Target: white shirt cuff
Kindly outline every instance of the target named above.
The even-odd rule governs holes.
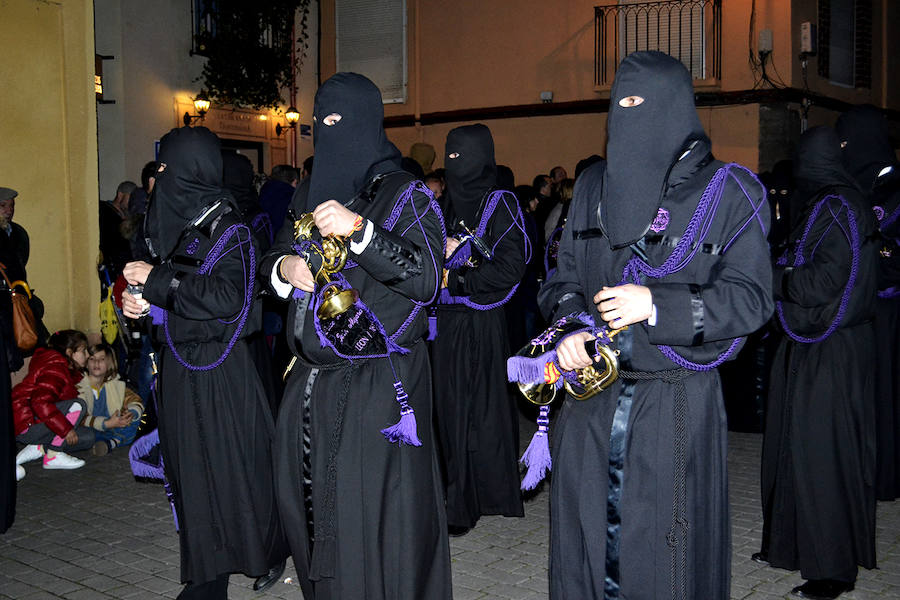
[[[655,328],[657,321],[657,308],[655,304],[653,304],[651,310],[651,314],[647,321],[648,325]]]
[[[284,255],[277,260],[270,276],[270,282],[273,289],[278,296],[282,298],[288,298],[294,287],[289,283],[285,283],[278,275],[281,264],[288,255]]]
[[[349,246],[350,247],[350,251],[357,255],[361,254],[367,247],[373,238],[374,232],[374,228],[373,224],[370,220],[366,220],[362,240],[359,242],[351,242]]]

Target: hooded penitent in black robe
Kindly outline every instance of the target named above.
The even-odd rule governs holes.
[[[769,221],[762,188],[745,169],[715,160],[695,110],[691,76],[679,61],[655,51],[630,54],[620,65],[612,88],[608,126],[608,164],[594,164],[579,177],[559,252],[557,272],[542,288],[538,303],[551,320],[582,311],[601,321],[592,297],[604,286],[619,286],[627,263],[640,255],[653,267],[662,267],[686,236],[698,249],[683,269],[658,277],[642,275],[639,282],[650,289],[657,316],[654,327],[644,321],[631,326],[613,339],[621,369],[633,372],[585,402],[568,397],[551,427],[552,450],[550,592],[552,599],[619,598],[656,600],[670,598],[722,600],[729,597],[731,556],[726,467],[727,431],[717,370],[680,369],[665,352],[707,365],[731,349],[732,358],[740,342],[735,340],[758,329],[771,315],[770,269],[766,230]],[[710,188],[720,192],[718,204],[710,207],[703,230],[692,237],[687,226]],[[628,96],[642,96],[642,104],[625,108],[618,103]],[[673,524],[673,510],[684,523],[684,527]],[[669,380],[661,379],[660,371],[669,371]]]
[[[222,152],[223,166],[223,185],[236,201],[241,217],[252,233],[260,253],[267,251],[273,240],[272,226],[268,214],[261,209],[253,182],[253,165],[247,157],[230,150]],[[265,392],[272,414],[276,416],[282,388],[277,384],[276,373],[273,369],[272,355],[266,341],[264,333],[261,328],[245,337]]]
[[[439,210],[419,182],[400,170],[400,153],[384,134],[381,94],[371,81],[357,74],[339,73],[327,80],[316,92],[314,138],[316,157],[307,196],[294,196],[291,209],[296,216],[332,198],[366,219],[363,228],[348,240],[350,264],[340,272],[403,351],[392,352],[389,358],[341,358],[334,347],[322,344],[316,330],[316,314],[308,297],[277,278],[281,257],[293,253],[293,223],[286,220],[262,266],[262,274],[282,298],[291,295],[287,331],[298,358],[289,375],[278,418],[275,456],[279,505],[305,600],[388,600],[449,599],[451,595],[449,548],[432,421],[431,374],[424,338],[427,326],[423,307],[437,294],[444,240]],[[388,440],[383,432],[401,418],[396,386],[402,385],[414,414],[419,446]],[[347,327],[345,316],[357,316],[357,306],[339,317],[319,322],[320,328],[339,321],[344,339],[360,343],[366,353],[385,340],[377,335],[365,341],[360,323]],[[333,113],[341,118],[329,126],[322,122]],[[393,210],[396,224],[385,226]],[[399,196],[407,198],[394,212]]]
[[[884,115],[874,107],[865,105],[855,107],[839,118],[836,127],[839,137],[846,142],[842,152],[844,165],[868,198],[876,217],[881,235],[878,263],[879,278],[874,323],[876,343],[876,388],[875,393],[876,427],[876,467],[875,486],[877,500],[891,500],[900,497],[900,168],[888,136],[888,126]]]
[[[143,290],[144,299],[167,311],[167,323],[156,327],[156,338],[161,346],[158,388],[159,434],[167,478],[173,487],[180,534],[182,580],[196,586],[236,572],[259,577],[286,554],[274,496],[271,449],[275,425],[244,338],[259,329],[259,310],[251,274],[256,251],[248,229],[243,226],[235,201],[222,188],[222,162],[218,138],[205,128],[175,128],[161,139],[160,160],[167,168],[158,175],[146,218],[148,245],[161,262],[152,268]],[[228,356],[217,366],[200,371],[181,363],[202,367],[216,363],[224,354]]]
[[[762,457],[762,498],[764,515],[763,550],[772,566],[799,570],[805,579],[854,582],[858,566],[875,567],[874,426],[874,333],[872,327],[877,279],[875,221],[870,207],[841,163],[839,137],[828,127],[815,127],[801,136],[794,161],[797,205],[805,208],[795,214],[788,251],[775,267],[773,285],[779,323],[785,331],[773,362]]]
[[[455,128],[448,134],[445,156],[447,183],[447,233],[460,240],[465,234],[462,223],[476,234],[486,212],[491,210],[481,237],[493,254],[491,260],[481,256],[474,267],[467,265],[449,267],[446,289],[442,293],[436,314],[437,336],[432,345],[432,350],[437,428],[446,483],[448,524],[460,528],[472,528],[481,515],[523,516],[518,473],[518,415],[515,400],[507,390],[505,362],[509,353],[505,314],[502,305],[525,274],[527,241],[520,209],[514,195],[505,191],[491,203],[497,180],[493,141],[489,129],[481,124]],[[464,250],[479,258],[479,251],[469,242]],[[457,303],[464,296],[480,307]]]

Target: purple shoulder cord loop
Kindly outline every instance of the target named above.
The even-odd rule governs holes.
[[[246,284],[245,294],[238,324],[222,355],[212,363],[201,366],[191,364],[179,354],[171,337],[168,323],[169,311],[164,311],[163,324],[167,344],[173,355],[180,364],[190,371],[200,372],[212,370],[222,364],[230,353],[237,341],[251,311],[252,306],[256,269],[255,252],[252,242],[252,233],[246,225],[240,224],[235,224],[226,229],[220,237],[197,271],[196,275],[207,275],[224,254],[225,246],[233,236],[238,236],[237,246],[241,246],[246,242],[249,246],[249,273],[246,263],[242,262]],[[247,240],[241,242],[239,232],[244,229],[247,234]]]
[[[757,219],[765,237],[766,233],[759,213],[764,201],[756,204],[740,180],[732,173],[732,169],[738,169],[746,173],[764,189],[754,174],[744,167],[735,163],[729,163],[718,169],[704,191],[683,235],[672,252],[659,267],[653,267],[635,255],[626,263],[620,285],[630,281],[635,284],[640,284],[641,275],[656,279],[678,272],[687,266],[699,250],[709,231],[723,197],[728,176],[734,179],[753,208],[751,215],[734,236],[724,246],[723,254],[745,230],[751,221]],[[739,337],[734,339],[728,348],[710,363],[699,363],[691,361],[678,354],[670,345],[660,345],[656,346],[664,356],[682,368],[695,371],[710,371],[725,362],[739,346],[743,338]]]
[[[900,216],[900,205],[898,205],[892,212],[889,216],[880,221],[879,225],[879,229],[884,230],[890,227]]]
[[[480,304],[473,301],[468,296],[452,296],[446,288],[441,290],[439,304],[461,304],[476,310],[487,311],[504,305],[510,300],[520,285],[516,283],[502,300],[488,304]],[[490,194],[477,229],[474,233],[479,237],[483,237],[493,213],[502,199],[504,194],[509,194],[515,199],[513,192],[503,190],[496,190]],[[518,228],[523,235],[524,245],[525,263],[529,262],[532,255],[532,248],[527,234],[521,209],[517,200],[515,214],[509,211],[513,218],[510,227],[495,241],[494,250],[506,234],[514,227]]]
[[[552,231],[548,239],[544,254],[544,261],[545,273],[547,273],[547,278],[549,279],[551,270],[549,264],[551,250],[554,239],[557,234],[561,235],[563,229],[562,227],[558,227]],[[557,244],[559,243],[557,240]]]
[[[266,237],[269,243],[272,244],[274,240],[274,235],[271,220],[268,214],[264,212],[262,212],[256,215],[250,224],[250,227],[255,231],[264,230],[266,233]]]
[[[858,273],[860,253],[860,242],[856,217],[848,202],[841,195],[828,195],[817,203],[812,212],[796,248],[793,264],[795,268],[805,264],[803,253],[808,236],[817,217],[824,207],[828,206],[830,211],[829,200],[834,199],[841,201],[842,209],[846,209],[849,231],[845,231],[841,225],[841,229],[847,238],[851,248],[851,263],[850,272],[834,319],[824,333],[815,338],[802,336],[792,331],[788,325],[784,313],[782,301],[776,301],[776,314],[786,334],[795,341],[801,343],[817,343],[825,340],[838,328],[846,312]],[[779,264],[787,264],[787,256],[783,255],[779,260]],[[841,210],[836,215],[832,210],[832,216],[836,222]]]

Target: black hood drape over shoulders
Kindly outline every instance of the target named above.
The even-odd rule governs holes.
[[[608,124],[607,164],[599,213],[601,224],[612,248],[625,247],[644,236],[656,215],[661,203],[670,169],[692,141],[707,138],[695,109],[693,85],[691,75],[680,61],[661,52],[634,52],[624,59],[617,70],[611,92]],[[620,101],[630,96],[639,96],[644,99],[641,104],[629,107],[621,106]]]
[[[455,128],[448,133],[445,150],[445,163],[448,204],[451,214],[465,221],[468,227],[474,229],[478,224],[476,220],[484,195],[497,185],[497,167],[495,161],[493,140],[489,128],[482,124],[475,124]],[[459,154],[454,158],[449,157],[454,154]]]
[[[232,150],[223,150],[222,154],[223,164],[223,186],[232,194],[242,214],[246,215],[259,208],[259,201],[254,182],[254,171],[253,166],[249,158]]]
[[[889,138],[887,119],[881,111],[872,105],[860,105],[854,107],[839,117],[836,126],[838,137],[846,144],[842,151],[843,161],[847,171],[853,176],[862,190],[867,193],[872,191],[875,181],[881,170],[889,166],[896,166],[897,160]]]
[[[315,157],[310,182],[307,206],[312,208],[331,199],[346,205],[375,175],[401,170],[401,153],[387,138],[383,128],[384,110],[380,91],[368,78],[355,73],[337,73],[322,84],[315,96],[313,129]],[[325,125],[325,119],[330,115],[341,115],[333,125]]]
[[[159,162],[165,165],[165,170],[158,174],[147,212],[146,227],[147,240],[152,244],[151,250],[164,259],[173,251],[184,228],[206,206],[217,200],[227,200],[232,202],[230,194],[223,189],[222,178],[223,171],[220,139],[205,127],[183,127],[173,129],[160,140]]]
[[[858,193],[860,191],[856,181],[845,169],[842,160],[839,136],[832,128],[825,126],[817,126],[806,131],[799,139],[793,161],[795,191],[791,201],[792,226],[796,226],[810,202],[817,200],[822,192],[829,188],[849,188]]]

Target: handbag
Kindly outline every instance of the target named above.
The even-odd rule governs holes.
[[[11,295],[13,332],[16,345],[22,352],[29,352],[35,348],[38,340],[37,323],[29,303],[32,293],[29,285],[23,280],[10,281],[5,270],[5,265],[0,264],[0,273],[5,281]],[[16,288],[21,288],[24,292],[19,292]]]

